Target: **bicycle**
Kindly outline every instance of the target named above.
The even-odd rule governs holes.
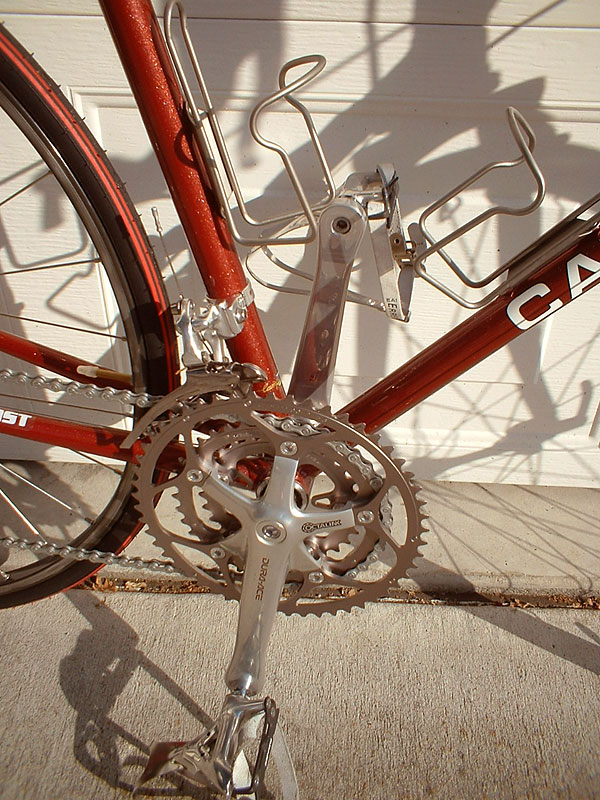
[[[260,699],[268,638],[277,611],[318,614],[351,608],[386,595],[416,558],[425,528],[423,506],[414,478],[375,436],[380,429],[478,362],[600,283],[600,195],[595,196],[502,267],[474,281],[448,251],[454,241],[496,214],[523,215],[540,206],[545,182],[533,155],[535,136],[522,114],[509,108],[509,126],[519,153],[515,159],[488,164],[428,208],[406,235],[400,218],[400,179],[391,164],[350,176],[340,188],[335,185],[310,114],[294,95],[325,67],[321,56],[298,58],[281,68],[278,90],[256,106],[250,118],[254,140],[280,155],[302,209],[257,222],[245,202],[178,2],[168,2],[163,35],[147,0],[103,0],[102,5],[209,296],[169,300],[149,242],[124,188],[99,146],[56,86],[5,29],[0,30],[1,104],[14,127],[1,139],[8,169],[0,208],[10,269],[4,269],[0,379],[24,392],[2,407],[0,430],[19,446],[1,467],[5,480],[36,498],[20,509],[2,489],[2,497],[22,529],[0,538],[0,604],[8,606],[41,598],[79,583],[104,563],[113,563],[145,522],[167,557],[167,562],[121,562],[190,576],[212,591],[240,600],[238,638],[226,679],[229,691],[216,724],[190,743],[154,745],[142,783],[172,768],[228,796],[260,796],[272,746],[282,764],[285,797],[297,796],[274,701]],[[376,308],[394,322],[408,322],[414,280],[429,284],[475,314],[333,415],[329,407],[345,299]],[[304,281],[307,275],[275,254],[273,248],[318,243],[318,263],[290,385],[285,393],[233,240]],[[428,226],[430,217],[487,174],[524,166],[532,177],[536,195],[522,207],[493,206],[436,241]],[[260,132],[264,112],[277,102],[288,102],[304,119],[326,193],[317,203],[309,200],[287,152]],[[362,296],[348,286],[357,250],[368,229],[376,259],[382,299]],[[84,458],[103,465],[102,508],[91,507],[71,496],[72,476]],[[242,740],[262,722],[258,751],[251,769],[243,756]],[[42,315],[38,293],[22,285],[24,276],[46,282],[47,314]],[[51,249],[42,256],[33,247],[29,225],[40,217],[45,222],[34,243]],[[436,255],[454,278],[451,285],[430,265]],[[188,76],[189,64],[203,101],[199,109]],[[183,51],[173,35],[176,10],[181,24]],[[50,523],[36,500],[44,497],[52,509]],[[243,223],[230,211],[229,194],[233,192]],[[455,285],[485,292],[475,301]]]

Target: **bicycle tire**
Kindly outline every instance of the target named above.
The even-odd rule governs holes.
[[[0,114],[11,123],[2,141],[8,176],[0,175],[0,186],[6,187],[0,200],[1,237],[0,242],[0,327],[22,335],[33,327],[66,340],[63,350],[73,354],[73,347],[105,349],[98,363],[111,364],[129,359],[134,391],[162,395],[177,384],[177,349],[168,300],[152,249],[133,205],[107,157],[63,93],[5,27],[0,24]],[[131,497],[132,465],[120,468],[99,458],[95,467],[87,467],[84,456],[63,449],[49,461],[45,447],[37,464],[18,456],[28,448],[21,438],[0,435],[10,455],[2,460],[0,479],[21,497],[30,489],[33,498],[25,501],[27,514],[33,517],[36,530],[50,542],[119,553],[139,529],[138,514]],[[100,568],[89,562],[15,553],[12,548],[0,548],[0,570],[10,577],[0,582],[0,608],[37,600],[77,584]],[[47,409],[62,420],[104,414],[104,408],[76,409],[72,399],[41,400],[26,392],[26,396],[12,399],[36,409]],[[90,496],[73,500],[74,487],[69,476],[85,474],[88,485],[95,469],[101,470],[102,486],[107,483],[106,494],[92,509]],[[64,225],[73,225],[82,259],[63,259],[54,252],[40,262],[38,247],[68,248],[61,241]],[[86,309],[91,301],[86,286],[98,291],[98,314],[106,318],[105,339],[99,339],[100,323],[73,307],[73,290],[85,297]],[[52,293],[32,323],[27,311],[35,303],[25,289],[28,272],[34,282],[47,281]],[[14,195],[12,181],[34,181],[26,167],[14,166],[13,153],[42,160],[43,176]],[[2,534],[25,527],[31,541],[32,528],[12,509],[10,495],[0,517]],[[42,476],[67,497],[71,512],[39,492]],[[0,352],[0,361],[28,374],[41,372],[28,363],[20,363]],[[43,530],[38,530],[40,498],[50,503],[50,520]],[[84,316],[85,325],[57,327],[57,313],[69,321]],[[135,414],[122,418],[111,410],[115,426],[133,425]],[[34,216],[43,218],[35,235],[28,229],[29,221]],[[21,241],[27,240],[36,254],[23,256]],[[7,407],[5,399],[0,396],[0,407]]]

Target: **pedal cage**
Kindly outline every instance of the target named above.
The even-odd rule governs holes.
[[[266,797],[265,774],[276,739],[276,748],[273,754],[283,793],[283,800],[298,800],[298,789],[295,773],[284,736],[278,725],[279,711],[274,701],[268,697],[261,701],[252,701],[236,695],[229,695],[226,699],[223,712],[219,718],[197,738],[188,742],[174,741],[156,742],[151,746],[147,765],[135,785],[134,793],[154,778],[174,771],[198,784],[209,788],[230,800],[241,798],[245,800],[259,800]],[[258,748],[252,769],[248,764],[244,751],[244,742],[258,739]],[[262,727],[259,735],[258,730],[262,718]]]

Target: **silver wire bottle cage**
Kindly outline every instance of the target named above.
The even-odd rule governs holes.
[[[260,221],[251,216],[245,203],[215,110],[209,94],[189,32],[185,10],[180,0],[169,0],[164,13],[164,27],[166,43],[185,102],[188,115],[194,126],[196,139],[213,186],[233,237],[240,244],[246,246],[273,244],[305,244],[315,239],[317,232],[315,213],[327,206],[335,196],[335,186],[314,124],[308,111],[292,94],[314,79],[325,67],[326,59],[319,55],[308,55],[288,61],[280,70],[278,82],[279,90],[257,104],[251,113],[249,125],[251,135],[257,143],[279,155],[300,203],[301,210]],[[258,129],[258,121],[264,111],[283,99],[302,114],[326,185],[326,197],[317,203],[310,204],[288,153],[281,145],[265,138]],[[173,36],[173,9],[177,9],[184,44],[202,98],[203,108],[198,108]],[[267,236],[267,229],[295,220],[300,216],[308,231],[300,236],[288,236],[282,241],[282,230]],[[260,228],[260,232],[253,236],[244,235],[239,230],[229,206],[229,196],[234,195],[242,218],[252,228]],[[313,65],[303,75],[288,83],[289,72],[304,65]]]
[[[507,110],[509,128],[521,153],[515,160],[491,162],[480,169],[422,212],[418,222],[409,226],[409,233],[414,241],[396,242],[397,245],[403,245],[408,252],[413,251],[412,264],[415,274],[428,282],[463,307],[472,309],[481,308],[493,300],[502,290],[502,284],[477,301],[470,301],[460,295],[426,271],[425,260],[437,253],[465,286],[474,289],[485,288],[506,271],[506,265],[502,266],[478,280],[470,279],[445,250],[448,245],[492,217],[498,215],[522,216],[531,213],[539,207],[545,195],[545,181],[540,169],[533,156],[536,139],[533,131],[521,113],[510,106]],[[470,186],[492,171],[498,169],[508,169],[526,164],[533,176],[537,189],[533,200],[525,206],[513,207],[497,205],[483,212],[465,223],[438,241],[434,239],[426,224],[431,215],[440,209]]]
[[[371,236],[384,302],[349,291],[347,297],[348,301],[362,304],[386,313],[392,319],[407,323],[411,317],[409,310],[414,277],[420,277],[464,308],[475,309],[485,306],[504,290],[505,282],[501,283],[479,300],[472,301],[462,296],[426,270],[425,260],[438,254],[464,285],[471,289],[484,289],[507,271],[506,263],[479,280],[470,279],[444,248],[490,218],[499,215],[521,216],[531,213],[541,205],[545,194],[545,180],[533,156],[536,139],[532,129],[519,111],[509,106],[507,113],[509,128],[522,155],[512,160],[494,161],[482,167],[422,212],[418,222],[408,226],[408,236],[405,236],[400,213],[400,176],[391,164],[378,165],[376,173],[351,176],[341,190],[342,194],[362,195],[370,223],[379,217],[386,219],[388,242],[371,227]],[[466,222],[437,242],[427,226],[428,219],[466,189],[494,170],[514,168],[525,164],[534,178],[536,190],[534,198],[528,204],[518,207],[494,206]],[[246,260],[246,265],[252,277],[267,288],[287,293],[302,295],[310,295],[310,289],[279,285],[266,281],[250,267],[249,260],[255,251],[251,251]],[[313,276],[282,261],[267,247],[261,247],[270,261],[286,272],[311,283]],[[360,183],[360,179],[373,190],[372,197],[357,187]],[[371,211],[373,201],[378,209],[383,202],[383,212]],[[395,298],[390,281],[396,283]],[[378,180],[379,193],[374,190]]]

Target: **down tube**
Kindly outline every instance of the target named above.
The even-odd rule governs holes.
[[[593,287],[600,284],[600,231],[597,227],[573,245],[458,326],[342,409],[340,413],[347,413],[354,424],[365,423],[367,431],[376,431],[388,424],[518,336]]]
[[[149,136],[167,183],[192,252],[210,297],[217,300],[227,299],[242,292],[247,281],[227,227],[207,179],[197,148],[193,143],[192,125],[188,117],[158,22],[149,0],[99,0],[110,29]],[[254,303],[248,307],[248,316],[242,332],[227,343],[234,360],[256,364],[264,370],[269,380],[260,387],[262,395],[272,391],[281,395],[281,383],[273,357]]]

